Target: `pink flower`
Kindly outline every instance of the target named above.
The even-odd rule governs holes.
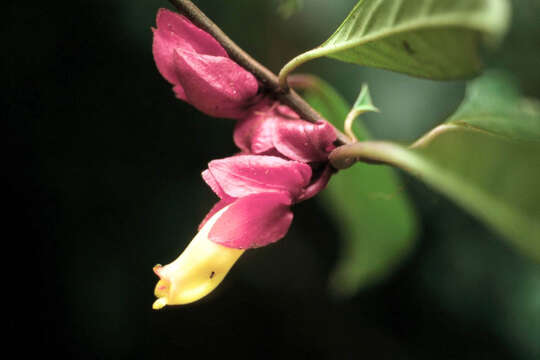
[[[230,269],[246,249],[264,246],[281,239],[287,232],[293,217],[290,206],[301,199],[310,182],[312,171],[309,165],[272,156],[240,155],[210,162],[207,170],[203,171],[203,178],[221,200],[212,209],[200,225],[198,233],[183,253],[174,261],[166,266],[156,265],[153,270],[160,278],[155,289],[155,295],[159,298],[154,302],[153,309],[160,309],[166,305],[186,304],[200,299],[217,287]]]
[[[306,163],[265,155],[239,155],[211,162],[201,176],[218,196],[220,200],[209,212],[199,227],[199,232],[184,251],[176,260],[165,266],[156,265],[153,270],[160,278],[155,289],[155,295],[159,298],[154,302],[153,309],[161,309],[166,305],[185,304],[199,300],[216,288],[246,249],[261,247],[275,242],[284,237],[290,227],[293,217],[290,206],[316,194],[323,188],[332,172],[329,166],[325,166],[323,171],[314,181],[312,167]]]
[[[209,239],[215,242],[232,248],[245,249],[265,246],[282,238],[286,233],[294,216],[290,210],[290,205],[300,200],[310,182],[312,171],[309,165],[272,156],[239,155],[223,159],[211,161],[203,174],[203,178],[221,200],[214,207],[203,221],[200,228],[218,211],[227,206],[229,207],[215,224],[209,234]]]
[[[326,162],[330,151],[334,149],[333,143],[336,139],[336,135],[332,126],[324,121],[314,124],[302,119],[289,107],[276,102],[264,101],[245,118],[238,122],[234,131],[234,142],[245,153],[274,155],[305,163],[318,162]]]
[[[335,147],[336,134],[334,129],[327,121],[321,121],[315,124],[302,119],[291,109],[287,106],[267,100],[260,103],[248,116],[237,123],[234,132],[234,142],[245,154],[271,155],[309,164],[312,169],[313,175],[310,183],[299,197],[299,201],[305,200],[315,195],[325,187],[334,171],[328,162],[328,155]]]
[[[154,31],[153,50],[154,59],[159,71],[165,79],[174,85],[173,90],[178,98],[191,104],[201,111],[211,116],[239,119],[245,116],[250,106],[257,101],[256,97],[259,85],[255,77],[249,72],[230,59],[224,48],[209,34],[196,26],[183,16],[165,9],[159,9],[156,21],[157,27]]]
[[[199,227],[199,232],[180,256],[168,265],[156,265],[153,270],[160,278],[155,289],[156,300],[153,307],[158,310],[166,305],[190,303],[204,297],[217,286],[246,249],[261,247],[275,242],[284,237],[290,227],[293,217],[291,205],[312,197],[323,189],[334,171],[328,161],[328,155],[334,148],[336,137],[333,127],[324,121],[313,124],[302,119],[290,108],[270,99],[258,95],[258,83],[254,76],[230,59],[225,51],[215,39],[180,15],[161,8],[157,17],[157,27],[154,31],[153,53],[159,71],[172,84],[177,97],[190,103],[208,115],[239,119],[234,132],[234,142],[243,151],[239,155],[209,162],[208,169],[202,173],[203,178],[220,199],[207,215]]]

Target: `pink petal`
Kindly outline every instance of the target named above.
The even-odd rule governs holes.
[[[252,195],[239,199],[232,203],[228,209],[220,216],[210,231],[209,236],[210,240],[228,247],[243,249],[254,248],[264,246],[274,242],[284,237],[288,230],[293,219],[293,215],[289,208],[291,201],[288,195],[283,193],[262,193]]]
[[[233,138],[236,145],[242,150],[249,153],[258,154],[263,154],[274,148],[274,142],[273,144],[275,118],[273,116],[273,105],[268,101],[252,111],[249,116],[237,123],[234,131]]]
[[[207,169],[202,172],[202,175],[203,179],[216,195],[221,199],[228,197],[223,190],[216,180],[213,174]]]
[[[173,87],[173,91],[178,99],[182,100],[187,102],[187,98],[185,94],[185,92],[182,86],[181,85],[177,85]]]
[[[333,143],[336,138],[335,131],[329,123],[322,121],[316,124],[302,120],[290,107],[283,105],[277,106],[276,102],[255,110],[247,117],[239,122],[235,128],[234,139],[237,146],[244,151],[256,154],[269,154],[273,148],[282,156],[289,159],[302,162],[317,162],[326,161],[328,154],[334,147]]]
[[[194,52],[177,49],[174,56],[177,75],[189,102],[197,108],[210,116],[232,118],[242,118],[248,108],[252,103],[258,91],[258,82],[252,74],[228,58],[205,55],[200,55]]]
[[[183,16],[165,9],[159,9],[156,21],[157,29],[153,29],[153,53],[157,68],[164,78],[171,83],[177,85],[180,83],[176,73],[176,67],[174,63],[174,54],[177,49],[181,49],[207,55],[229,57],[223,48],[212,36],[196,26]],[[177,92],[177,97],[181,98]]]
[[[325,188],[329,180],[336,170],[331,167],[328,162],[321,171],[314,175],[311,183],[305,188],[303,193],[297,198],[297,202],[303,201],[308,199],[316,195]]]
[[[293,110],[288,106],[284,105],[280,105],[275,108],[276,115],[282,117],[282,118],[293,119],[301,119],[299,115]]]
[[[311,169],[309,165],[272,156],[254,155],[241,155],[212,161],[207,166],[215,181],[227,195],[237,198],[257,193],[268,192],[287,192],[294,198],[302,193],[302,188],[308,185],[311,177]]]
[[[188,48],[191,46],[186,41],[175,34],[158,28],[153,30],[154,35],[152,49],[154,60],[161,75],[171,84],[178,84],[179,81],[177,77],[176,68],[174,61],[174,53],[177,48]]]
[[[336,135],[332,126],[328,123],[324,121],[315,124],[302,120],[283,119],[275,128],[274,145],[279,152],[290,159],[303,162],[314,162],[327,161],[329,152],[333,149],[333,143],[336,139]]]
[[[227,198],[219,201],[215,204],[199,225],[198,230],[200,230],[204,225],[213,215],[226,206],[232,203],[235,199],[228,197]]]
[[[189,44],[189,49],[198,53],[208,55],[228,57],[228,55],[224,48],[208,33],[196,26],[185,17],[179,14],[163,8],[158,10],[156,21],[157,27],[157,32],[171,41],[175,41],[174,38],[181,39],[180,44]],[[185,46],[177,46],[182,48]]]

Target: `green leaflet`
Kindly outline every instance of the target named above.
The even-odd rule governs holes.
[[[507,0],[360,0],[345,20],[330,38],[320,46],[298,56],[285,65],[280,74],[280,82],[284,84],[288,74],[300,65],[310,60],[324,56],[361,65],[381,68],[425,78],[444,80],[470,77],[480,71],[481,65],[478,49],[480,40],[484,40],[489,44],[496,44],[505,32],[508,26],[510,14],[510,6]]]
[[[341,242],[341,254],[331,279],[331,288],[337,296],[351,296],[360,288],[369,284],[392,271],[400,261],[411,249],[414,243],[416,228],[416,221],[412,207],[393,169],[382,166],[373,166],[365,164],[358,164],[352,168],[334,175],[322,195],[322,199],[339,231]],[[304,83],[309,85],[304,94],[309,103],[337,127],[341,127],[350,107],[337,92],[326,83],[313,77],[306,77]],[[365,139],[369,135],[358,120],[355,124],[359,139]]]

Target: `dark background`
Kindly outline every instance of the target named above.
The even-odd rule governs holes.
[[[151,28],[158,7],[168,7],[167,1],[97,0],[76,2],[7,2],[2,18],[4,81],[1,112],[7,126],[6,177],[5,277],[6,326],[20,352],[34,351],[55,356],[82,359],[246,357],[258,358],[409,359],[540,359],[540,266],[520,256],[499,237],[456,206],[417,181],[401,174],[420,219],[420,235],[415,250],[392,276],[346,300],[333,299],[327,290],[328,276],[338,258],[339,240],[321,202],[316,199],[295,206],[295,221],[287,237],[273,246],[246,253],[216,291],[196,304],[151,311],[156,278],[151,269],[154,264],[172,261],[194,235],[198,224],[216,200],[199,176],[209,160],[228,156],[236,151],[232,142],[233,121],[209,118],[174,98],[170,86],[156,71],[151,52]],[[375,103],[383,112],[367,118],[367,125],[379,138],[412,140],[451,114],[463,96],[463,82],[439,83],[320,59],[301,68],[326,78],[352,102],[363,80],[369,83]],[[277,14],[275,1],[200,1],[196,3],[245,49],[274,71],[295,55],[324,41],[345,17],[355,1],[305,0],[302,12],[285,21]],[[511,70],[527,95],[540,98],[540,6],[537,0],[516,0],[513,28],[500,50],[486,53],[486,64]]]

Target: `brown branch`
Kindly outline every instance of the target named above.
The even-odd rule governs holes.
[[[301,97],[293,90],[285,89],[281,88],[278,81],[278,77],[248,54],[236,44],[213,22],[196,6],[190,0],[168,0],[175,7],[195,24],[210,34],[222,45],[233,60],[256,76],[259,81],[269,90],[278,97],[280,101],[289,106],[299,114],[301,118],[314,123],[325,119],[316,111]],[[349,138],[337,129],[335,129],[339,144],[347,144],[351,142]]]

